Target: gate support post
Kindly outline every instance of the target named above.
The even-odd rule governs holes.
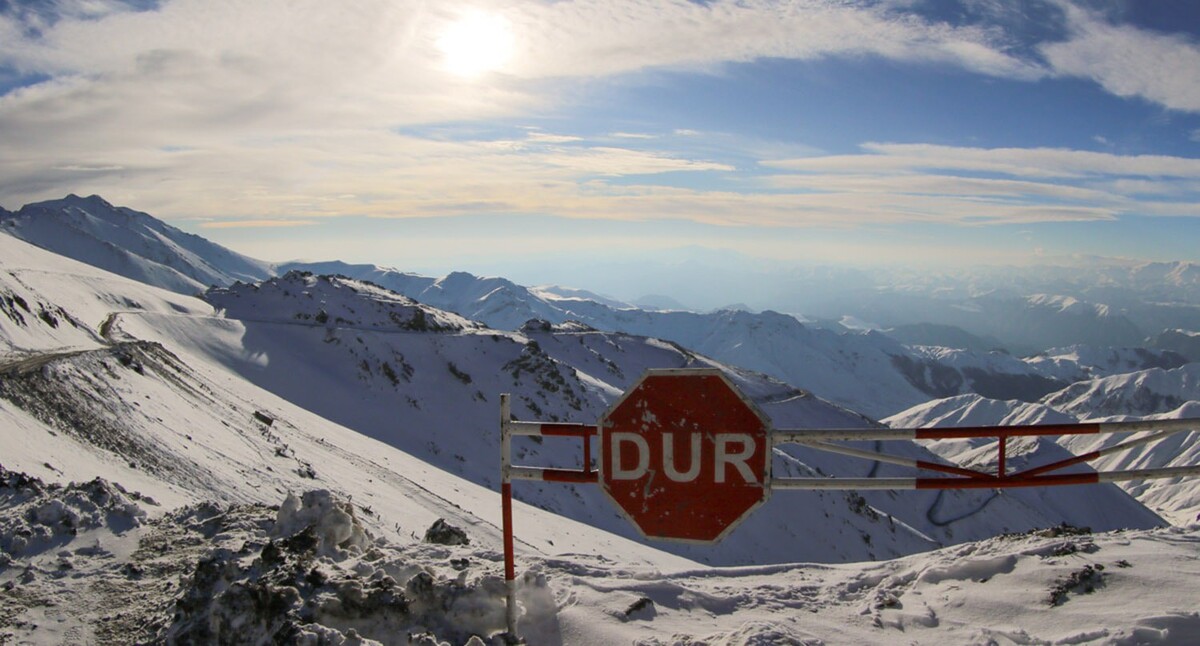
[[[510,456],[511,438],[508,425],[511,420],[510,409],[510,394],[500,394],[501,466],[502,524],[504,556],[504,572],[506,588],[506,630],[514,640],[518,639],[517,624],[515,566],[512,507],[511,460]]]

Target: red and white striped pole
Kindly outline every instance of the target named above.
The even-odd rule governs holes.
[[[511,439],[509,424],[511,420],[510,395],[506,393],[500,395],[501,468],[502,522],[504,557],[504,572],[506,588],[506,630],[513,639],[518,639],[517,620],[515,566],[512,509],[511,461],[510,457]]]

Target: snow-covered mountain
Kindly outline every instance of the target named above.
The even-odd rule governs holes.
[[[418,300],[483,322],[497,329],[515,329],[532,317],[556,323],[578,321],[596,329],[624,332],[669,340],[726,363],[761,372],[873,417],[884,417],[931,399],[975,392],[989,398],[1034,401],[1079,380],[1158,367],[1174,368],[1187,361],[1174,352],[1133,347],[1113,348],[1079,344],[1053,349],[1028,359],[1019,359],[1003,352],[963,350],[932,346],[906,346],[876,331],[836,331],[804,324],[796,317],[769,311],[723,310],[709,313],[645,310],[549,289],[529,289],[504,279],[459,272],[437,279],[364,265],[294,263],[283,267],[341,274],[374,282]],[[1107,309],[1070,299],[1036,296],[1029,299],[1033,309],[1065,312],[1074,317],[1106,316]]]
[[[760,371],[843,406],[877,418],[893,414],[930,399],[975,392],[990,398],[1033,401],[1078,379],[1152,367],[1173,367],[1173,357],[1139,350],[1124,350],[1109,358],[1064,356],[1072,350],[1058,352],[1051,358],[1022,362],[999,353],[904,345],[871,330],[837,331],[807,324],[786,314],[730,309],[707,313],[639,309],[580,290],[549,287],[530,289],[499,277],[479,277],[459,271],[437,279],[369,265],[336,262],[271,264],[245,258],[224,248],[179,231],[143,213],[107,204],[100,197],[69,198],[32,205],[3,217],[1,229],[96,266],[183,293],[195,293],[208,285],[227,286],[240,279],[259,279],[293,270],[339,275],[369,281],[423,303],[503,330],[514,331],[533,318],[559,324],[576,320],[598,330],[628,333],[669,340],[728,364]],[[1104,306],[1088,304],[1073,298],[1036,295],[1020,300],[1020,326],[1069,322],[1068,329],[1100,330],[1108,325],[1099,319],[1119,317]],[[1001,320],[1000,310],[1016,301],[990,292],[949,308],[958,314]],[[945,302],[930,314],[946,315]],[[1096,338],[1113,337],[1107,331]],[[321,315],[315,311],[295,315]]]
[[[1057,294],[1012,292],[997,290],[959,299],[920,296],[908,293],[897,294],[889,304],[906,312],[900,317],[879,311],[874,319],[904,324],[931,321],[964,329],[978,336],[994,337],[1019,352],[1078,344],[1098,346],[1131,346],[1140,343],[1146,334],[1120,311],[1104,303],[1089,302],[1073,296]]]
[[[46,644],[159,642],[169,638],[185,643],[240,641],[302,623],[328,644],[355,637],[351,629],[384,641],[424,632],[461,643],[472,631],[487,636],[503,627],[498,495],[397,450],[324,419],[224,371],[153,342],[108,340],[101,334],[128,339],[108,315],[119,309],[186,318],[214,316],[208,305],[66,260],[7,236],[0,236],[0,273],[6,293],[27,303],[63,303],[54,311],[92,333],[54,350],[60,330],[42,317],[3,320],[6,327],[43,340],[0,356],[0,561],[0,640]],[[557,554],[622,554],[628,563],[689,569],[695,564],[519,503],[521,554],[548,560]],[[304,594],[317,596],[306,610],[294,605],[283,579],[265,577],[226,586],[260,566],[281,578],[296,559],[309,564],[302,572]],[[422,536],[442,518],[466,533],[472,548],[422,544]],[[548,588],[531,580],[522,593],[547,594]],[[282,643],[299,640],[303,632],[275,635]],[[310,493],[289,507],[288,493]]]
[[[0,642],[120,644],[133,642],[502,643],[503,614],[498,494],[479,480],[498,477],[495,392],[511,391],[522,419],[591,420],[645,368],[720,364],[670,342],[570,323],[533,322],[515,331],[492,330],[359,281],[300,273],[208,292],[213,304],[140,284],[0,235],[0,535]],[[716,549],[630,541],[602,527],[633,534],[595,488],[518,482],[516,510],[521,630],[530,643],[839,643],[1038,641],[1181,642],[1200,638],[1195,586],[1198,527],[1093,534],[1070,527],[964,543],[976,538],[1068,522],[1100,528],[1156,525],[1156,516],[1110,487],[1084,487],[1012,496],[993,492],[819,493],[779,492]],[[724,366],[735,382],[781,427],[863,426],[868,420],[779,381]],[[798,450],[776,455],[777,474],[895,475],[892,467]],[[578,444],[550,439],[515,446],[521,463],[572,465]],[[884,563],[821,565],[793,561],[882,558],[920,552]],[[937,460],[917,445],[900,442],[883,447],[895,454]],[[708,568],[698,561],[775,564],[748,568]],[[578,523],[549,510],[574,511],[594,523]]]
[[[221,360],[252,381],[333,420],[394,445],[450,471],[489,486],[495,486],[495,392],[513,392],[516,414],[523,419],[594,421],[647,368],[721,365],[670,343],[627,334],[602,332],[573,323],[531,322],[515,333],[477,329],[444,334],[405,327],[388,332],[369,324],[382,317],[372,308],[380,295],[368,285],[343,278],[292,273],[256,286],[242,285],[210,291],[208,298],[229,317],[238,314],[225,303],[262,299],[271,305],[239,311],[260,312],[243,321],[238,344],[220,352]],[[805,535],[807,558],[841,560],[854,551],[863,559],[891,550],[920,549],[903,531],[850,547],[841,528],[827,542],[794,524],[814,515],[844,516],[847,502],[843,495],[803,494],[774,497],[723,545],[696,552],[689,546],[669,546],[669,551],[712,562],[746,562],[787,557],[777,542],[758,540],[764,523],[787,535]],[[988,497],[961,492],[943,495],[918,493],[903,500],[871,493],[864,499],[879,511],[939,542],[988,535],[1027,521],[1019,520],[1047,503],[1012,495],[968,523],[965,519],[987,504]],[[723,366],[780,428],[861,426],[870,422],[781,383]],[[531,484],[526,501],[632,538],[635,534],[592,487],[573,492]],[[775,464],[781,473],[885,473],[887,468],[791,447]],[[578,451],[552,452],[540,445],[525,446],[522,457],[535,462],[565,458],[578,467]],[[150,338],[166,324],[136,316],[143,322],[122,320],[122,329]],[[322,324],[308,317],[317,306],[328,312],[366,312],[363,318],[337,320],[332,314]],[[874,532],[853,517],[846,530]],[[1116,500],[1111,507],[1136,515],[1125,500]],[[268,366],[257,366],[245,356],[267,357]],[[1091,517],[1086,521],[1102,526],[1116,519]],[[933,457],[911,446],[904,450],[925,459]],[[453,435],[444,428],[448,417],[455,419]],[[263,319],[262,311],[276,312],[274,320]],[[950,524],[942,519],[960,516],[964,519]],[[180,336],[205,338],[204,334],[192,333]]]
[[[532,317],[556,323],[578,321],[599,330],[618,331],[669,340],[726,363],[762,372],[864,414],[879,418],[932,398],[977,391],[993,397],[1036,399],[1068,384],[1003,353],[956,351],[908,347],[874,330],[840,332],[804,324],[796,317],[771,311],[757,313],[733,309],[705,312],[645,310],[596,300],[560,290],[526,288],[501,278],[479,277],[460,271],[436,280],[368,265],[290,263],[281,267],[342,274],[374,282],[418,300],[483,322],[497,329],[515,329]]]
[[[966,426],[994,426],[1073,423],[1079,420],[1075,417],[1045,405],[1011,400],[1003,401],[986,398],[976,394],[969,394],[930,401],[881,420],[885,425],[896,428],[949,427]]]
[[[1174,329],[1176,330],[1166,330],[1148,340],[1150,347],[1161,349],[1174,352],[1184,357],[1191,362],[1200,361],[1200,332],[1196,332]]]
[[[332,274],[371,282],[431,306],[456,313],[500,330],[515,330],[530,320],[537,319],[560,323],[570,320],[569,314],[556,304],[557,300],[597,302],[588,295],[572,294],[567,290],[548,288],[539,293],[500,277],[478,277],[466,272],[453,272],[441,278],[434,278],[366,264],[352,264],[333,261],[314,263],[285,263],[278,266],[281,271],[306,271],[319,274]]]
[[[1140,371],[1154,368],[1167,369],[1179,368],[1190,361],[1187,357],[1168,349],[1150,349],[1138,347],[1121,348],[1074,345],[1066,348],[1054,348],[1024,359],[1024,362],[1038,369],[1042,374],[1067,383]]]
[[[726,367],[678,346],[646,337],[597,331],[575,324],[533,323],[516,332],[492,330],[359,281],[293,272],[255,285],[241,283],[207,293],[215,308],[193,301],[191,309],[156,305],[111,312],[74,313],[70,301],[63,307],[68,315],[104,330],[88,352],[44,352],[15,364],[5,383],[5,405],[52,425],[87,419],[100,443],[132,471],[173,472],[172,465],[189,461],[166,455],[149,439],[124,440],[123,419],[146,420],[143,435],[153,434],[154,419],[169,419],[159,407],[191,411],[205,402],[222,410],[207,414],[226,423],[226,397],[209,400],[206,381],[260,388],[319,417],[381,441],[478,485],[494,488],[498,480],[497,394],[512,392],[515,412],[522,419],[593,421],[648,367],[720,366],[782,428],[864,426],[869,420],[766,377]],[[720,563],[761,563],[801,559],[839,561],[896,556],[951,543],[1065,521],[1095,527],[1154,526],[1159,519],[1114,489],[1099,488],[1088,495],[1108,502],[1090,506],[1069,502],[1074,494],[992,496],[985,492],[915,492],[908,494],[789,493],[777,495],[721,544],[711,548],[670,544],[666,550],[692,559]],[[597,488],[522,483],[517,494],[526,501],[628,538],[636,534]],[[792,447],[775,457],[780,475],[899,473],[897,468]],[[527,463],[579,466],[580,450],[575,442],[520,443],[516,456]],[[57,302],[56,285],[75,282],[43,267],[12,289],[28,302]],[[321,473],[321,462],[298,458],[279,445],[280,468]],[[915,445],[903,443],[889,450],[921,459],[938,459]],[[53,264],[54,257],[26,246],[25,252],[5,255]],[[215,483],[232,474],[214,478],[187,467],[187,477]],[[174,433],[190,425],[179,412],[170,412]],[[156,384],[151,393],[125,390],[144,379]],[[241,415],[251,418],[263,406],[243,405]],[[7,237],[2,244],[20,249],[23,243]],[[40,408],[44,401],[57,402],[50,412]],[[71,264],[70,274],[88,273]],[[817,531],[812,518],[826,519]]]
[[[1077,382],[1043,399],[1043,403],[1082,418],[1093,418],[1119,415],[1142,416],[1169,412],[1189,401],[1200,401],[1200,363],[1191,363],[1169,370],[1157,368]]]
[[[185,294],[196,294],[211,285],[225,285],[237,280],[258,280],[274,274],[270,264],[249,258],[193,234],[186,233],[145,213],[111,205],[99,196],[81,197],[70,195],[65,198],[26,205],[17,211],[0,213],[0,230],[44,248],[123,276]]]
[[[1098,469],[1110,470],[1156,468],[1200,464],[1200,424],[1195,430],[1174,434],[1156,443],[1136,446],[1129,450],[1106,456],[1092,463]],[[1123,488],[1172,522],[1186,524],[1200,519],[1200,483],[1194,478],[1132,481],[1123,484]],[[1138,439],[1146,434],[1120,437],[1063,437],[1058,442],[1072,452],[1078,454],[1104,449],[1118,442]],[[1128,416],[1100,417],[1090,421],[1124,421],[1164,419],[1200,419],[1200,401],[1192,400],[1171,411],[1140,417]]]
[[[902,342],[980,349],[1003,347],[1016,354],[1029,354],[1053,347],[1081,343],[1100,347],[1138,345],[1142,338],[1166,329],[1200,330],[1200,285],[1196,281],[1195,262],[1141,263],[1120,259],[1092,257],[1060,260],[1061,264],[993,267],[967,267],[945,272],[908,270],[892,267],[867,273],[857,282],[867,286],[828,289],[822,297],[807,297],[804,285],[794,285],[796,299],[779,298],[774,302],[814,317],[834,318],[848,315],[872,322],[885,329],[899,328]],[[906,326],[921,326],[932,322],[944,326],[945,336],[928,338],[929,328],[908,336]],[[982,348],[972,337],[995,338]]]

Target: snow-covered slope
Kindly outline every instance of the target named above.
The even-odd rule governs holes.
[[[923,391],[936,396],[943,396],[966,393],[976,393],[985,397],[1034,401],[1048,393],[1058,390],[1069,383],[1033,364],[1000,351],[978,352],[932,346],[910,346],[909,350],[914,358],[898,358],[895,362],[910,366],[910,379],[918,383],[925,382],[929,384]]]
[[[184,314],[211,314],[211,307],[197,298],[178,295],[108,273],[33,246],[10,236],[0,234],[0,360],[38,352],[94,348],[103,345],[110,315],[117,312],[138,311]]]
[[[1171,467],[1200,464],[1200,423],[1193,431],[1174,434],[1158,442],[1134,447],[1130,450],[1103,457],[1091,463],[1098,469],[1112,470]],[[1179,478],[1126,482],[1123,487],[1145,504],[1173,522],[1184,524],[1200,519],[1200,478]],[[1116,437],[1092,437],[1080,436],[1060,438],[1059,443],[1076,454],[1099,450],[1120,442],[1137,440],[1150,434],[1148,432]],[[1133,421],[1139,419],[1200,419],[1200,401],[1189,401],[1175,410],[1143,417],[1118,416],[1097,418],[1089,421]]]
[[[282,276],[254,284],[238,283],[226,288],[210,288],[203,297],[227,318],[266,323],[297,324],[379,331],[414,331],[459,332],[471,329],[482,329],[482,325],[453,313],[427,306],[399,294],[367,282],[347,280],[337,276],[319,276],[306,272],[292,271]]]
[[[1200,401],[1189,401],[1170,411],[1147,415],[1074,415],[1046,404],[989,400],[973,394],[929,402],[882,421],[895,428],[973,426],[996,426],[1022,424],[1055,424],[1085,421],[1128,421],[1166,419],[1200,419]],[[1089,462],[1090,467],[1103,471],[1200,465],[1200,423],[1194,431],[1173,434],[1162,440],[1133,447]],[[1119,486],[1171,522],[1186,523],[1195,520],[1200,510],[1200,479],[1191,478],[1123,482]],[[968,463],[979,459],[992,460],[996,454],[995,440],[943,440],[927,443],[928,449],[955,463]],[[1075,455],[1090,453],[1124,442],[1135,442],[1152,434],[1148,431],[1134,434],[1066,435],[1057,438],[1057,443]],[[1027,451],[1030,443],[1010,440],[1008,453]],[[1140,392],[1145,384],[1136,379],[1126,384],[1133,393]],[[1036,463],[1052,462],[1070,456],[1065,454],[1055,458],[1048,454]],[[1113,399],[1120,399],[1121,390],[1108,392]],[[1129,399],[1140,399],[1134,393]],[[1018,463],[1009,461],[1016,469]]]
[[[183,232],[147,214],[124,207],[115,207],[96,195],[84,198],[69,194],[66,198],[27,205],[15,212],[0,213],[0,230],[49,250],[136,280],[186,294],[196,294],[211,285],[225,285],[237,280],[255,280],[265,278],[273,273],[269,264],[240,255],[201,237]]]
[[[1189,401],[1200,401],[1200,363],[1191,363],[1169,370],[1157,368],[1078,382],[1044,398],[1042,403],[1082,418],[1094,418],[1118,415],[1143,416],[1169,412]]]
[[[294,273],[253,286],[245,284],[209,291],[220,311],[246,319],[217,316],[215,310],[181,311],[173,308],[117,313],[107,318],[105,342],[96,352],[166,352],[178,360],[85,354],[41,358],[65,361],[70,368],[58,379],[72,395],[50,395],[46,385],[9,398],[23,411],[35,410],[37,400],[63,396],[63,408],[71,411],[126,385],[108,366],[165,364],[156,374],[170,375],[182,366],[208,370],[219,381],[248,382],[324,418],[382,441],[480,485],[493,489],[498,478],[497,393],[513,392],[516,414],[524,419],[595,421],[615,398],[647,368],[719,365],[674,344],[626,334],[604,333],[575,324],[532,323],[516,333],[482,329],[457,316],[423,306],[363,282]],[[1158,520],[1139,507],[1121,508],[1109,519],[1081,507],[1064,516],[1041,503],[1010,496],[995,502],[987,492],[917,493],[902,496],[817,493],[778,495],[717,548],[671,545],[669,550],[701,561],[735,563],[878,558],[928,549],[937,545],[1064,521],[1107,527],[1154,525]],[[863,426],[869,421],[775,380],[724,368],[780,427]],[[518,495],[541,507],[632,538],[634,531],[596,488],[522,483]],[[777,456],[776,467],[781,475],[893,473],[892,468],[793,447]],[[518,446],[518,460],[578,466],[580,451],[574,442],[550,440]],[[121,428],[119,419],[149,405],[135,394],[117,398],[105,429]],[[922,459],[936,458],[910,443],[894,450]],[[811,518],[827,518],[819,532],[812,530]],[[204,391],[201,377],[186,392]],[[186,411],[198,404],[186,401],[177,405]],[[80,420],[98,416],[85,410]],[[309,461],[319,474],[320,461]],[[167,398],[158,392],[149,401]],[[133,457],[134,465],[150,459]]]
[[[1167,369],[1177,368],[1189,362],[1185,356],[1169,350],[1136,347],[1128,348],[1103,348],[1081,345],[1051,349],[1037,355],[1023,359],[1025,363],[1036,368],[1043,375],[1068,383],[1156,368]]]
[[[1045,405],[1012,400],[1004,401],[988,399],[976,394],[968,394],[926,402],[900,413],[881,420],[885,425],[896,428],[947,427],[966,426],[992,426],[1073,423],[1077,418]]]

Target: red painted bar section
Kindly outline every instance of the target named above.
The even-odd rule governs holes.
[[[1003,488],[1070,485],[1083,484],[1094,484],[1100,482],[1098,473],[1086,473],[1084,474],[1070,474],[1050,475],[1031,477],[1016,477],[981,479],[941,478],[917,478],[915,489],[962,489]]]
[[[593,473],[592,466],[591,455],[590,440],[587,436],[582,438],[583,448],[583,464],[584,472],[589,473]]]
[[[541,471],[543,481],[573,483],[598,483],[598,472],[594,471],[581,471],[566,469],[556,469],[548,468]]]
[[[916,462],[916,468],[938,472],[965,476],[970,478],[974,478],[994,480],[996,478],[991,474],[964,468],[918,460]]]
[[[512,496],[511,483],[507,482],[501,484],[502,502],[503,541],[505,564],[505,580],[510,582],[515,580],[515,563],[513,529],[512,512]]]
[[[1014,474],[1013,477],[1031,477],[1077,464],[1088,462],[1101,456],[1103,454],[1099,451],[1094,451],[1089,453],[1033,468]]]
[[[546,436],[554,436],[589,437],[597,435],[599,429],[594,425],[589,425],[574,423],[541,423],[540,434]]]
[[[1007,436],[1000,436],[998,439],[998,459],[997,476],[1000,478],[1006,478],[1006,454]]]
[[[1081,434],[1096,434],[1100,432],[1101,424],[1097,423],[1083,423],[1081,424],[1060,424],[1000,427],[993,426],[958,427],[954,428],[923,428],[914,430],[914,439],[956,439],[982,437],[1012,437]]]

